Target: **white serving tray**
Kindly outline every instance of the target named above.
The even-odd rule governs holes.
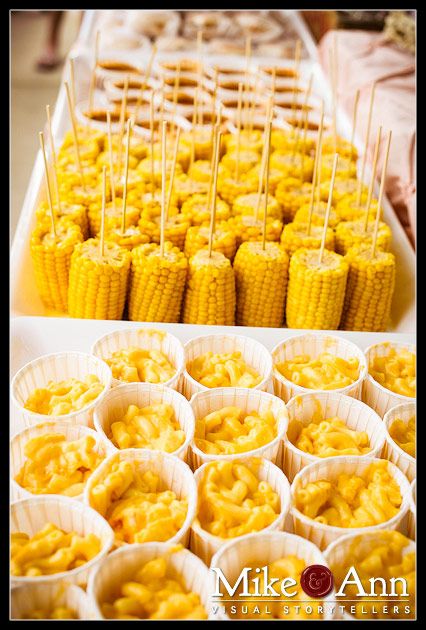
[[[30,235],[35,223],[35,208],[44,197],[44,179],[42,157],[39,150],[28,187],[12,247],[11,256],[11,308],[13,316],[44,316],[48,314],[42,304],[35,286],[33,268],[29,250]],[[393,233],[392,249],[397,259],[396,285],[391,312],[390,332],[415,332],[415,255],[405,232],[386,197],[383,203],[385,221],[390,225]],[[300,16],[295,12],[290,11],[294,25],[309,52],[310,58],[302,61],[300,68],[302,80],[307,81],[311,71],[313,75],[313,93],[324,98],[326,113],[331,111],[331,92],[326,78],[317,59],[315,46]],[[78,39],[72,53],[75,58],[75,67],[77,102],[87,97],[89,86],[89,71],[93,53],[91,45],[97,16],[89,11],[83,22],[82,29],[84,36]],[[52,120],[52,128],[56,145],[59,145],[70,124],[64,87],[62,82]],[[337,117],[338,132],[345,137],[350,137],[350,123],[346,115],[339,110]],[[278,64],[276,59],[267,57],[259,58],[253,57],[253,62],[267,65]],[[218,63],[222,57],[204,55],[204,62]],[[175,58],[175,53],[158,54],[158,60]],[[355,138],[355,144],[361,153],[362,143],[359,138]],[[126,54],[131,61],[135,54],[130,52]],[[283,60],[279,60],[279,65],[287,63]],[[64,72],[69,73],[66,66]]]

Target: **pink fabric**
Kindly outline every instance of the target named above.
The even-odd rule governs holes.
[[[380,174],[384,157],[385,141],[388,130],[392,129],[392,139],[386,179],[385,191],[413,244],[416,222],[415,197],[415,145],[416,141],[415,128],[416,111],[415,96],[415,59],[413,55],[398,48],[385,40],[381,33],[342,30],[340,31],[328,31],[319,44],[319,57],[324,70],[329,76],[329,49],[333,44],[334,33],[337,33],[338,69],[337,85],[338,103],[352,120],[354,102],[356,91],[360,90],[356,135],[364,141],[367,123],[371,88],[373,81],[377,81],[370,133],[370,144],[367,158],[371,163],[378,126],[382,125],[382,139],[378,163],[378,173]]]

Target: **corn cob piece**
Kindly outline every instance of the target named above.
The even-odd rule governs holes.
[[[185,171],[185,173],[188,169],[190,161],[190,148],[182,141],[182,137],[181,135],[179,145],[179,149],[177,155],[177,164],[181,166],[180,172]],[[161,142],[156,142],[153,146],[153,150],[154,160],[161,161]],[[168,150],[166,147],[166,161],[173,161],[174,154],[173,143],[170,143]],[[151,160],[151,147],[149,144],[147,154],[147,159]],[[178,174],[178,168],[175,173]]]
[[[151,181],[151,158],[145,158],[139,162],[137,169],[143,181],[147,183]],[[161,186],[162,173],[161,160],[156,158],[154,161],[154,177],[156,185],[159,187]],[[176,167],[175,176],[176,174],[175,187],[176,185],[176,181],[183,172],[181,164],[177,162]],[[172,164],[169,160],[166,164],[166,177],[168,181],[171,173]]]
[[[127,185],[127,189],[128,193],[133,190],[139,191],[139,194],[143,194],[147,187],[145,182],[141,178],[139,171],[136,169],[130,170],[129,168],[128,174]],[[124,185],[125,181],[124,171],[120,176],[115,178],[114,185],[115,183],[115,190],[116,196],[123,196],[124,192]]]
[[[263,234],[263,219],[256,220],[254,216],[246,215],[239,215],[228,219],[227,223],[230,229],[232,229],[236,236],[237,246],[238,248],[242,242],[251,241],[261,241]],[[283,227],[283,224],[280,220],[266,217],[266,241],[271,242],[278,242],[280,238]]]
[[[302,248],[311,249],[320,249],[324,227],[317,225],[311,225],[310,234],[307,234],[308,223],[295,223],[291,222],[284,226],[280,241],[283,248],[290,256],[298,249]],[[332,251],[335,249],[335,234],[333,229],[327,227],[325,246],[326,249]]]
[[[187,232],[191,224],[187,216],[180,214],[176,214],[169,217],[165,224],[165,239],[170,242],[176,247],[183,251]],[[145,213],[140,219],[138,225],[141,232],[149,237],[150,242],[158,244],[160,243],[160,229],[161,217],[148,218]]]
[[[186,215],[194,226],[209,225],[210,223],[210,207],[208,204],[208,194],[194,194],[193,196],[182,204],[181,210],[182,214]],[[216,222],[225,221],[231,217],[231,210],[228,204],[218,197],[216,201]]]
[[[361,201],[361,205],[357,205],[355,196],[349,195],[341,200],[336,206],[336,209],[343,221],[349,221],[362,220],[365,216],[366,197],[362,197]],[[371,201],[369,209],[369,220],[374,220],[377,212],[377,200],[375,199]]]
[[[298,209],[302,206],[310,202],[312,188],[312,184],[309,182],[305,182],[301,183],[297,178],[284,178],[278,185],[275,194],[277,201],[281,204],[283,212],[283,222],[292,222]]]
[[[79,143],[82,142],[93,141],[97,143],[100,151],[102,151],[107,141],[107,135],[102,131],[94,127],[90,127],[79,125],[77,128],[77,132]],[[68,130],[65,135],[62,143],[61,148],[66,148],[70,146],[74,147],[74,138],[72,130]]]
[[[309,182],[312,180],[314,163],[311,157],[305,155],[304,157],[299,151],[294,156],[290,153],[277,150],[270,155],[270,164],[272,168],[276,168],[282,171],[284,177],[293,177],[303,181]]]
[[[116,244],[106,241],[104,245],[104,255],[101,257],[99,240],[91,238],[75,247],[71,260],[69,279],[68,298],[68,312],[71,317],[87,319],[105,319],[118,320],[123,317],[131,258],[130,252]]]
[[[218,185],[217,189],[219,194],[222,199],[232,206],[235,200],[239,195],[252,193],[257,191],[258,186],[258,182],[253,179],[254,178],[249,179],[245,177],[241,177],[238,181],[232,176],[222,176],[218,178]]]
[[[352,195],[356,194],[359,181],[355,178],[342,178],[336,175],[333,191],[332,204],[337,205],[342,199],[348,195]],[[328,200],[329,194],[330,180],[328,180],[320,183],[320,199],[325,202]],[[367,185],[362,185],[362,199],[367,199],[368,189]]]
[[[75,162],[69,161],[61,163],[58,160],[57,167],[58,180],[60,184],[65,181],[81,184],[81,175],[78,166]],[[95,164],[82,161],[82,166],[85,186],[96,186],[99,180],[99,171]]]
[[[240,130],[240,149],[244,150],[249,149],[261,153],[263,148],[263,135],[261,131],[256,129],[249,130],[247,129]],[[236,134],[224,134],[223,139],[226,152],[228,153],[236,149],[237,143],[237,138]]]
[[[166,241],[163,258],[160,253],[160,247],[155,244],[142,245],[132,250],[132,261],[130,279],[129,302],[129,317],[131,321],[180,322],[180,313],[188,267],[188,262],[184,254],[170,243]]]
[[[240,195],[236,198],[232,208],[232,212],[233,216],[246,215],[254,216],[258,200],[258,193],[252,193],[245,195]],[[282,221],[283,217],[283,214],[281,206],[277,200],[270,194],[268,194],[267,207],[267,217],[274,218]],[[263,217],[265,202],[265,193],[261,194],[258,217],[261,218]]]
[[[93,203],[101,203],[102,199],[102,191],[99,185],[91,186],[87,186],[84,190],[80,181],[72,183],[66,180],[60,184],[59,189],[60,198],[65,203],[71,205],[84,205],[86,208]],[[107,201],[110,197],[110,191],[107,185]]]
[[[283,175],[281,170],[274,168],[269,168],[269,185],[268,187],[270,194],[275,195],[277,188],[279,184],[283,179]],[[261,165],[258,164],[251,169],[250,169],[244,177],[244,179],[248,180],[252,180],[258,189]]]
[[[32,233],[30,241],[30,254],[33,262],[36,286],[42,301],[45,307],[56,311],[67,312],[68,304],[68,291],[69,273],[71,257],[76,245],[84,240],[79,226],[71,223],[68,219],[60,219],[55,223],[56,237],[51,233],[51,223],[44,223],[36,227]]]
[[[203,127],[197,127],[194,134],[195,138],[194,147],[194,160],[206,160],[210,159],[212,150],[212,138],[210,125]],[[180,139],[181,144],[191,151],[193,139],[192,131],[181,134]],[[220,152],[222,154],[222,146]]]
[[[375,223],[374,219],[368,222],[366,232],[364,229],[365,225],[363,220],[355,221],[343,221],[336,226],[336,250],[340,255],[345,255],[352,246],[365,244],[371,246]],[[379,222],[377,241],[377,247],[383,251],[390,251],[392,236],[391,228],[385,222]]]
[[[341,178],[356,178],[357,174],[357,169],[355,163],[346,158],[340,157],[338,163],[336,175]],[[331,178],[333,164],[334,158],[334,152],[329,154],[324,154],[321,158],[321,179],[328,180]]]
[[[288,276],[289,257],[277,243],[267,242],[264,250],[261,242],[244,242],[239,248],[235,257],[234,266],[237,294],[236,325],[267,327],[280,327],[283,323],[285,308],[285,298]]]
[[[245,173],[248,171],[260,162],[260,154],[256,151],[245,149],[240,149],[239,154],[239,168],[241,173]],[[236,168],[237,156],[237,151],[234,149],[223,156],[221,163],[225,168],[229,172],[233,174]]]
[[[80,229],[84,240],[87,239],[89,235],[89,227],[86,206],[75,204],[71,204],[62,202],[60,208],[55,208],[55,219],[67,218],[70,222],[76,224]],[[42,202],[36,210],[36,215],[37,223],[46,225],[50,227],[51,225],[50,209],[46,202]]]
[[[295,134],[280,129],[276,129],[271,131],[271,147],[273,150],[277,150],[289,152],[293,152],[297,141]],[[315,141],[311,138],[307,138],[304,147],[299,139],[297,147],[301,152],[302,148],[306,154],[310,154],[315,149]]]
[[[105,166],[109,169],[110,160],[109,151],[103,151],[97,156],[96,160],[96,164],[99,169],[102,170],[102,167]],[[137,158],[129,154],[129,169],[135,169],[139,162]],[[116,149],[113,153],[113,158],[114,164],[118,164],[119,160],[119,153]],[[123,148],[122,160],[124,155],[124,150]]]
[[[98,142],[91,140],[83,143],[79,138],[79,146],[80,158],[82,162],[86,161],[89,162],[96,163],[98,157],[100,152]],[[67,146],[63,146],[59,149],[57,157],[59,163],[65,163],[66,161],[75,162],[75,151],[73,145],[69,145]]]
[[[358,153],[357,148],[353,145],[347,140],[337,135],[336,142],[336,149],[334,145],[334,140],[333,136],[325,136],[322,141],[322,155],[338,153],[340,157],[347,159],[352,158],[355,162],[358,157]]]
[[[161,216],[161,199],[159,202],[154,196],[154,200],[151,199],[150,193],[148,193],[149,201],[143,201],[142,206],[141,214],[141,218],[152,220]],[[175,205],[170,205],[168,212],[168,216],[174,216],[179,214],[179,208]]]
[[[319,263],[319,249],[313,250],[303,248],[296,251],[290,259],[286,312],[287,326],[290,328],[332,330],[338,329],[341,318],[349,266],[345,258],[333,252],[325,250],[322,263]]]
[[[353,330],[379,332],[385,331],[389,318],[392,299],[395,283],[395,258],[392,253],[376,250],[374,258],[371,257],[371,245],[363,245],[350,248],[345,257],[349,265],[349,272],[341,326],[342,330]]]
[[[235,234],[229,228],[226,222],[222,224],[217,225],[213,236],[212,249],[223,254],[232,261],[235,255],[237,247]],[[194,255],[200,250],[208,247],[209,239],[209,226],[193,226],[188,229],[185,241],[184,252],[188,259]]]
[[[195,181],[209,183],[211,176],[211,160],[196,160],[190,167],[188,171],[188,176]],[[219,175],[230,175],[230,173],[226,167],[222,164],[219,165],[218,171]]]
[[[139,161],[147,157],[148,151],[148,144],[140,137],[136,135],[132,135],[130,139],[129,151],[129,155],[135,157]],[[120,136],[116,134],[112,136],[112,145],[113,151],[118,152],[120,145]],[[104,151],[107,152],[109,151],[109,144],[108,137],[106,134],[104,145]],[[123,136],[122,143],[122,155],[124,155],[125,147],[125,139]]]
[[[123,200],[117,197],[115,205],[111,202],[107,203],[105,209],[105,229],[107,230],[113,227],[117,227],[121,225],[123,206]],[[88,215],[90,233],[94,238],[99,234],[101,226],[101,219],[102,211],[101,204],[95,203],[89,206]],[[140,217],[140,210],[134,206],[126,205],[126,227],[132,226],[136,226]]]
[[[177,204],[180,206],[193,195],[200,194],[206,194],[210,185],[206,182],[199,182],[190,178],[185,174],[175,176],[173,191],[173,195],[175,195],[177,199]]]
[[[235,313],[236,299],[234,271],[229,260],[222,253],[213,251],[210,258],[207,250],[200,250],[189,260],[188,281],[185,295],[183,313],[183,323],[218,325],[235,325]]]
[[[123,234],[121,227],[112,227],[105,231],[105,240],[115,243],[121,247],[130,251],[139,245],[149,243],[151,238],[146,234],[142,233],[139,227],[131,226],[127,227]]]
[[[326,213],[327,204],[323,201],[318,204],[314,205],[314,207],[311,219],[311,225],[316,225],[323,226]],[[303,204],[296,213],[293,220],[294,223],[308,223],[309,216],[310,204]],[[335,208],[331,208],[330,211],[328,225],[334,229],[341,219],[339,212]]]

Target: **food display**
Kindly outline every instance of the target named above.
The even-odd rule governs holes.
[[[61,416],[80,410],[92,403],[102,392],[105,389],[103,384],[95,374],[89,374],[83,382],[73,378],[66,381],[56,382],[51,381],[46,384],[45,388],[39,388],[34,390],[25,402],[25,408],[35,413],[44,415]]]
[[[369,368],[369,372],[373,379],[381,385],[392,392],[413,398],[416,398],[416,354],[406,349],[397,350],[397,349],[390,347],[388,352],[382,356],[376,356],[370,361]]]
[[[283,376],[290,381],[298,385],[307,389],[318,390],[330,390],[342,388],[352,384],[359,378],[360,366],[357,358],[344,359],[327,352],[324,352],[314,358],[304,355],[296,356],[290,361],[275,364],[275,369]]]
[[[187,370],[189,375],[202,385],[209,388],[216,387],[245,387],[252,388],[259,384],[261,380],[261,376],[250,366],[246,364],[239,351],[226,354],[214,354],[210,352],[205,353],[187,364]]]

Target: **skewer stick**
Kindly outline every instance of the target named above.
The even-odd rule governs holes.
[[[365,172],[366,160],[368,148],[371,123],[372,115],[375,93],[376,85],[376,81],[374,81],[371,89],[369,109],[366,131],[364,146],[364,150],[362,159],[361,172],[358,185],[357,191],[356,204],[360,205],[361,202],[362,188],[364,177]]]
[[[167,121],[163,121],[162,126],[162,136],[161,140],[162,158],[162,177],[161,200],[161,208],[160,231],[160,256],[164,257],[165,235],[166,207],[166,135]]]
[[[74,111],[76,104],[76,99],[75,80],[74,63],[74,59],[71,57],[69,61],[70,63],[70,81],[71,93],[73,109]]]
[[[46,155],[44,143],[44,139],[43,132],[39,132],[40,145],[43,157],[45,173],[45,179],[48,201],[49,208],[51,221],[52,233],[55,238],[56,236],[56,230],[52,200],[50,181],[49,177],[47,160]]]
[[[277,70],[276,66],[274,66],[272,71],[271,90],[272,101],[273,103],[275,102],[276,82],[276,70]]]
[[[176,167],[177,159],[179,144],[181,130],[178,126],[176,136],[172,163],[167,200],[166,207],[166,222],[168,219],[169,209],[170,207],[173,188]]]
[[[329,59],[330,75],[332,87],[332,133],[334,149],[335,153],[337,150],[337,123],[336,119],[337,115],[336,109],[336,89],[335,68],[334,61],[333,50],[331,47],[329,50]]]
[[[238,85],[238,98],[237,121],[237,127],[236,150],[235,175],[235,180],[238,181],[239,179],[239,170],[240,148],[241,124],[242,97],[243,84],[240,82]]]
[[[332,199],[334,186],[336,172],[339,155],[335,153],[334,157],[332,173],[330,184],[327,207],[324,220],[324,224],[321,244],[319,256],[319,264],[323,263],[322,262],[325,247],[327,230],[329,221],[329,217],[332,203]]]
[[[214,130],[216,115],[216,101],[217,97],[218,79],[218,69],[219,68],[215,67],[214,74],[214,88],[212,93],[211,116],[211,137],[210,142],[212,148],[211,153],[213,159],[214,149],[213,143],[214,141]]]
[[[217,134],[220,128],[220,124],[218,122],[215,126],[213,130],[213,143],[212,150],[213,148],[212,156],[210,164],[210,170],[208,190],[207,203],[207,208],[210,208],[212,191],[214,174],[214,168],[216,157],[216,142]],[[220,151],[220,147],[219,148]]]
[[[157,48],[155,44],[152,47],[151,54],[147,66],[144,78],[141,84],[141,89],[136,104],[134,117],[136,122],[137,120],[138,113],[143,100],[143,93],[146,88],[148,80],[151,74],[152,66],[155,56],[157,52]]]
[[[200,95],[202,88],[202,75],[203,71],[202,54],[203,31],[201,28],[197,33],[197,48],[198,66],[198,70],[197,87]],[[197,123],[201,125],[202,123],[203,116],[202,112],[201,99],[198,99],[197,106]]]
[[[381,138],[382,127],[380,126],[378,130],[377,135],[374,153],[372,168],[372,172],[371,179],[369,187],[367,200],[365,208],[364,221],[364,232],[367,232],[368,226],[369,213],[372,199],[373,193],[376,177],[377,164],[380,144]]]
[[[251,101],[249,111],[249,138],[250,138],[253,130],[254,116],[255,111],[256,107],[256,103],[258,95],[258,77],[256,74],[254,88],[252,92],[251,99]]]
[[[103,257],[104,255],[104,248],[105,226],[105,222],[106,200],[106,167],[104,164],[102,175],[102,198],[101,219],[100,242],[100,256]]]
[[[190,163],[188,171],[191,169],[195,160],[195,154],[196,132],[197,113],[198,95],[198,86],[195,90],[194,101],[194,106],[192,118],[191,140]]]
[[[155,183],[154,166],[154,89],[151,93],[150,104],[150,149],[151,157],[150,155],[151,161],[150,159],[151,165],[151,199],[154,200]]]
[[[266,236],[267,214],[268,199],[269,183],[269,169],[270,147],[271,133],[272,125],[272,121],[268,121],[267,136],[266,153],[265,160],[265,194],[264,211],[262,233],[262,249],[265,250],[266,244]]]
[[[310,235],[312,218],[313,211],[314,205],[315,191],[315,187],[317,179],[317,174],[319,166],[323,129],[324,111],[324,105],[322,101],[321,108],[321,114],[320,123],[318,131],[313,173],[311,195],[310,200],[310,204],[308,217],[307,234]]]
[[[181,61],[179,60],[175,77],[173,91],[173,100],[172,98],[173,106],[173,122],[174,120],[175,121],[177,108],[177,104],[178,92],[180,81],[181,65]],[[176,129],[177,125],[175,122],[173,123],[173,128]]]
[[[312,88],[313,74],[311,73],[308,85],[308,88],[306,92],[302,107],[301,122],[304,123],[307,116],[308,110],[309,112],[308,105],[308,101],[310,97]],[[296,136],[292,151],[293,161],[297,150],[302,130],[304,126],[303,124],[299,125],[299,121],[297,121]]]
[[[128,179],[129,159],[130,143],[130,139],[132,128],[132,120],[130,117],[127,121],[126,147],[125,156],[125,169],[124,180],[123,201],[122,224],[122,234],[124,235],[126,228],[126,218],[127,196]]]
[[[360,90],[358,89],[355,96],[353,114],[352,126],[352,130],[350,144],[351,144],[350,161],[352,162],[354,157],[354,153],[353,146],[355,135],[357,117],[357,113],[360,94]]]
[[[96,72],[98,64],[99,56],[99,47],[100,31],[98,30],[96,34],[95,43],[95,58],[93,68],[91,73],[91,77],[89,89],[89,111],[91,115],[93,110],[93,105],[94,93],[96,81]],[[74,96],[75,98],[75,91]]]
[[[46,105],[46,109],[49,137],[50,147],[51,151],[54,175],[55,188],[56,198],[59,213],[61,213],[61,206],[59,190],[59,184],[57,168],[56,151],[55,153],[54,141],[52,131],[50,111],[50,105]]]
[[[111,121],[111,117],[109,109],[107,112],[108,140],[109,150],[109,158],[110,178],[111,192],[113,207],[115,211],[116,205],[115,188],[115,184],[113,162],[113,155],[112,140]]]
[[[263,133],[263,147],[259,171],[259,179],[256,204],[254,216],[256,221],[258,221],[262,193],[265,174],[266,155],[268,143],[268,126],[271,121],[272,103],[272,96],[270,96],[267,101],[265,121]]]
[[[213,190],[212,194],[213,196],[212,200],[211,213],[210,227],[209,232],[209,242],[208,247],[209,257],[210,259],[212,253],[213,239],[215,231],[216,217],[217,190],[218,169],[219,161],[219,150],[221,139],[221,133],[218,129],[216,136],[215,158],[214,169]]]
[[[123,100],[122,98],[120,117],[119,148],[118,146],[119,154],[119,159],[118,170],[119,176],[121,176],[122,162],[122,149],[124,133],[125,124],[127,117],[127,105],[128,95],[129,77],[130,76],[126,75],[125,82]]]
[[[292,118],[294,121],[294,111],[297,101],[297,96],[298,92],[297,92],[299,77],[299,71],[301,52],[301,41],[299,38],[296,43],[295,52],[295,70],[293,91],[291,108],[292,112]],[[295,131],[293,125],[292,127],[292,135]]]
[[[160,112],[159,133],[159,141],[161,144],[162,140],[163,125],[164,117],[164,104],[165,82],[165,78],[163,75],[162,79],[160,91]]]
[[[379,226],[382,202],[384,193],[386,174],[388,162],[391,140],[392,135],[392,131],[389,130],[385,152],[385,156],[383,164],[380,185],[379,193],[378,202],[375,221],[372,244],[371,257],[373,258],[375,257],[377,241]]]
[[[64,82],[65,86],[68,104],[71,121],[72,125],[73,133],[74,146],[76,155],[77,164],[81,179],[82,185],[85,192],[86,189],[84,177],[80,156],[79,145],[78,141],[77,128],[73,110],[72,105],[70,91],[69,87],[68,82]]]
[[[252,45],[252,40],[249,34],[246,39],[245,52],[245,67],[244,94],[245,98],[244,105],[244,122],[243,127],[246,128],[248,120],[249,98],[250,87],[249,80],[249,70],[251,57]]]

